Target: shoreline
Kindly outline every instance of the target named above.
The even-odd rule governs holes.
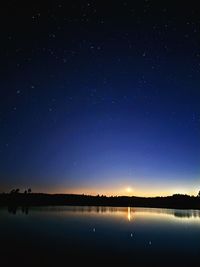
[[[200,197],[196,197],[192,196],[176,194],[176,195],[164,197],[139,197],[131,196],[133,197],[123,196],[117,196],[112,197],[100,196],[80,195],[70,194],[51,194],[35,193],[25,194],[21,193],[15,194],[9,194],[0,194],[0,207],[23,207],[46,206],[81,206],[108,207],[129,207],[152,208],[180,209],[186,210],[189,209],[200,210]]]

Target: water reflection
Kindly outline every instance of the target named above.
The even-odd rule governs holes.
[[[59,206],[37,207],[18,207],[8,206],[8,213],[15,215],[21,213],[26,215],[37,210],[39,212],[55,212],[59,214],[61,213],[77,215],[85,215],[90,214],[98,216],[102,215],[111,216],[120,216],[126,218],[130,222],[133,218],[133,217],[137,218],[141,217],[152,218],[159,218],[161,219],[165,217],[173,217],[177,219],[200,219],[200,210],[185,210],[173,209],[151,208],[145,208],[123,207],[119,207],[89,206]]]
[[[128,207],[127,215],[128,219],[129,222],[131,219],[131,209],[132,208]]]
[[[18,211],[19,212],[20,209],[21,211],[21,212],[27,215],[28,215],[29,211],[29,207],[26,207],[22,206],[21,208],[14,206],[8,206],[8,212],[15,215]]]
[[[188,210],[184,211],[180,210],[175,210],[174,212],[174,216],[180,218],[188,218],[195,217],[193,218],[200,217],[200,213],[199,210]]]
[[[23,253],[23,258],[26,267],[29,259],[35,261],[33,266],[40,266],[41,258],[49,264],[44,266],[65,266],[61,262],[66,264],[75,260],[83,259],[84,266],[93,260],[92,266],[97,266],[98,261],[102,261],[100,266],[163,266],[198,266],[199,260],[200,210],[185,210],[146,208],[124,207],[99,207],[67,206],[48,206],[46,207],[18,207],[0,208],[0,220],[1,224],[0,231],[1,240],[3,247],[2,255],[5,256],[5,261],[15,259]],[[2,266],[16,266],[15,262],[8,265],[3,264],[1,259]],[[73,266],[80,266],[74,263]],[[10,257],[10,255],[15,255],[15,257]]]

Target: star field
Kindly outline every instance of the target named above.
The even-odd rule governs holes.
[[[180,1],[145,1],[52,1],[47,4],[33,1],[23,4],[12,1],[2,4],[1,15],[1,53],[0,108],[0,191],[6,191],[16,186],[21,188],[32,187],[33,191],[85,193],[94,194],[127,194],[126,188],[131,188],[129,194],[142,195],[163,195],[175,193],[184,193],[195,194],[199,191],[200,176],[200,141],[199,136],[200,114],[200,39],[200,11],[195,1],[184,3]]]

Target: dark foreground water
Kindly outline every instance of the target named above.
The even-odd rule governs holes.
[[[104,207],[38,207],[34,208],[14,210],[0,207],[0,266],[200,266],[200,211],[192,210],[159,209],[145,208],[126,208]]]

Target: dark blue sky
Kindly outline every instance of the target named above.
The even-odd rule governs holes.
[[[200,108],[199,104],[200,98],[200,10],[191,2],[190,6],[178,1],[174,3],[167,1],[108,1],[51,1],[48,5],[33,1],[23,5],[10,1],[2,6],[1,15],[1,24],[3,28],[1,35],[0,123],[0,191],[7,191],[15,187],[21,188],[32,187],[33,191],[85,193],[97,194],[166,195],[174,193],[196,194],[200,187]]]

